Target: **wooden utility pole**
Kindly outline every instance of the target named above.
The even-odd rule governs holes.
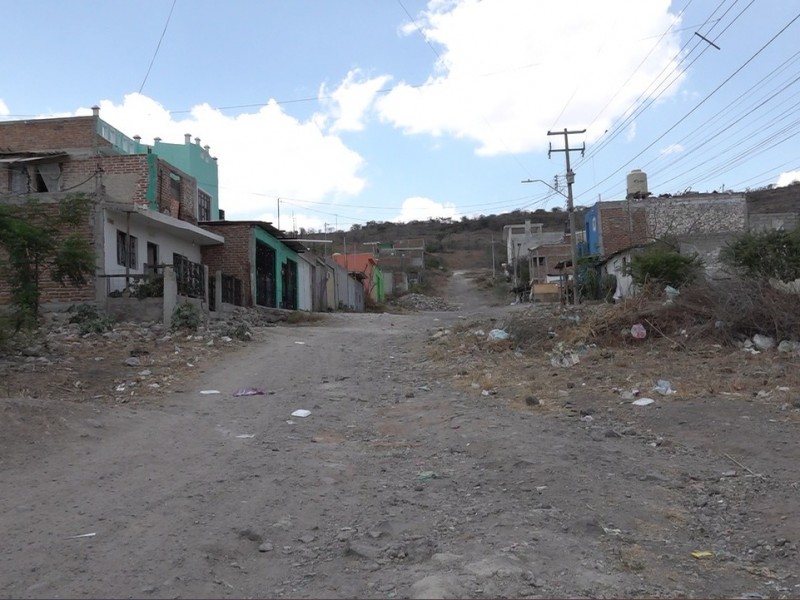
[[[580,150],[582,157],[586,149],[584,143],[581,148],[570,149],[568,136],[571,134],[581,134],[586,132],[586,130],[579,130],[569,131],[565,128],[562,132],[547,132],[547,136],[556,135],[564,135],[564,148],[553,150],[551,144],[548,153],[549,159],[552,152],[564,152],[566,159],[566,176],[568,192],[567,197],[567,205],[570,229],[570,239],[573,273],[573,305],[577,305],[579,301],[577,253],[577,239],[574,212],[572,187],[574,180],[574,173],[571,168],[570,161],[570,151]]]

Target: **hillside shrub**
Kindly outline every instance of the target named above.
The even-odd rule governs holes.
[[[664,244],[658,244],[648,248],[632,257],[628,267],[628,272],[636,285],[642,287],[650,285],[671,286],[677,289],[696,280],[702,271],[703,263],[698,255],[683,255],[671,246]]]
[[[765,279],[774,278],[787,282],[800,278],[800,229],[789,232],[783,231],[772,231],[743,234],[723,248],[720,255],[722,261],[741,275],[750,278]]]

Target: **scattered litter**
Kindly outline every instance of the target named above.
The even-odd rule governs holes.
[[[506,340],[510,338],[510,334],[505,331],[501,329],[492,329],[488,335],[488,339],[492,341]]]
[[[120,392],[122,392],[126,390],[126,386],[123,382],[123,384],[120,384],[115,387],[115,391]]]
[[[633,405],[638,406],[647,406],[654,403],[656,401],[650,398],[641,398],[632,402]]]
[[[308,410],[304,409],[298,409],[291,413],[291,416],[296,417],[304,418],[310,416],[311,414],[312,413]]]
[[[667,299],[665,303],[668,304],[672,304],[676,298],[680,295],[680,291],[673,287],[668,285],[665,289]]]
[[[201,389],[200,394],[207,395],[219,394],[222,393],[218,390],[202,390]]]
[[[658,380],[656,384],[652,389],[662,395],[668,395],[677,393],[671,388],[671,382],[667,380]]]
[[[433,471],[421,471],[417,476],[417,480],[421,480],[421,481],[434,479],[438,479],[439,475]]]
[[[755,592],[746,592],[737,598],[744,600],[763,600],[767,597],[762,594]]]
[[[636,322],[631,328],[630,332],[633,338],[638,339],[644,339],[646,336],[646,330],[642,324]]]
[[[68,536],[67,540],[68,539],[88,538],[96,536],[96,532],[90,532],[92,533],[78,534],[80,535]]]
[[[240,434],[235,436],[237,437],[235,438],[242,439],[250,439],[255,437],[255,434]]]
[[[553,367],[569,368],[580,362],[580,358],[578,354],[574,352],[567,352],[563,353],[555,354],[551,357],[550,362]]]
[[[737,473],[737,471],[733,470],[728,470],[721,473],[721,476],[725,478],[734,477],[736,477]]]
[[[287,420],[286,422],[288,425],[292,425],[296,423],[295,422],[291,420]]]
[[[694,558],[699,559],[705,559],[712,558],[714,557],[714,553],[709,551],[693,551],[691,554]]]
[[[241,388],[236,390],[233,394],[233,396],[238,397],[243,396],[264,395],[265,391],[261,389],[257,388]]]
[[[293,343],[300,345],[304,345],[307,343],[303,341],[296,341]]]

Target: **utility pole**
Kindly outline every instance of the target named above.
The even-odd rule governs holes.
[[[491,244],[492,266],[492,277],[493,283],[496,278],[495,269],[495,256],[494,243],[493,232],[491,235]]]
[[[569,135],[586,133],[586,129],[580,130],[569,131],[565,128],[562,132],[547,132],[547,136],[558,135],[564,135],[564,148],[553,150],[551,144],[548,153],[549,159],[552,152],[564,152],[566,159],[566,176],[568,193],[567,196],[567,206],[569,218],[570,232],[570,238],[573,272],[573,305],[577,305],[579,301],[578,276],[577,251],[577,235],[574,212],[572,187],[575,175],[571,168],[570,161]],[[580,150],[583,157],[585,150],[585,143],[581,148],[572,150]]]

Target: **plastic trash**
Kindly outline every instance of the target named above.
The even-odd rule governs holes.
[[[291,413],[291,416],[296,417],[304,418],[310,416],[311,412],[309,410],[303,409],[298,409]]]
[[[417,475],[417,479],[422,481],[427,480],[436,479],[440,477],[436,472],[432,471],[422,471]]]
[[[671,382],[667,380],[658,380],[656,384],[653,389],[655,391],[662,395],[668,395],[676,393],[671,387]]]
[[[262,395],[266,394],[264,390],[257,388],[241,388],[236,390],[233,394],[233,396],[238,397],[243,396]]]
[[[78,535],[68,536],[68,540],[69,539],[87,538],[96,536],[96,532],[92,532],[90,533],[80,534]]]
[[[633,405],[638,406],[647,406],[654,403],[656,401],[650,398],[641,398],[632,402]]]
[[[240,434],[235,436],[238,439],[250,439],[255,437],[255,434]]]
[[[644,339],[646,336],[646,330],[642,324],[637,323],[632,326],[630,331],[632,336],[636,339]]]
[[[218,390],[202,390],[201,389],[200,394],[207,395],[219,394],[222,393]]]
[[[680,291],[673,287],[668,285],[665,289],[666,295],[667,297],[666,304],[672,304],[676,298],[680,295]]]
[[[489,332],[488,339],[493,341],[506,340],[510,338],[510,335],[505,331],[501,329],[493,329]]]
[[[709,551],[693,551],[691,554],[694,558],[699,559],[705,559],[712,558],[714,557],[714,553]]]

